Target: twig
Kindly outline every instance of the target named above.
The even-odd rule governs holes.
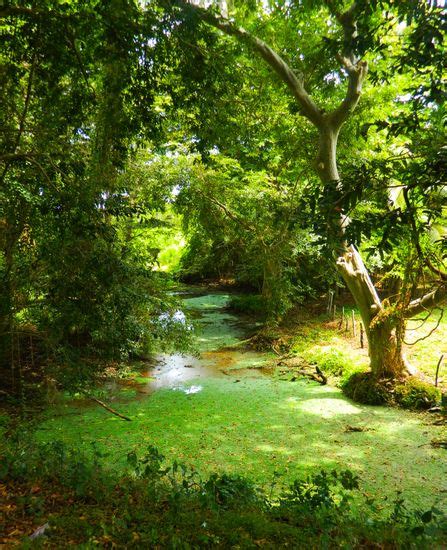
[[[441,309],[441,313],[439,318],[434,328],[426,335],[418,339],[411,343],[409,343],[404,340],[404,343],[409,346],[412,346],[419,342],[428,338],[435,332],[439,326],[443,317],[444,311],[445,310]]]

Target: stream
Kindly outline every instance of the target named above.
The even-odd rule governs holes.
[[[244,349],[237,349],[237,345],[255,331],[256,325],[241,321],[239,317],[228,312],[228,303],[231,297],[228,293],[216,291],[205,295],[202,291],[188,291],[175,293],[186,296],[182,299],[184,310],[178,310],[170,319],[180,323],[185,323],[187,318],[193,318],[196,344],[199,355],[168,354],[164,353],[155,354],[152,358],[150,367],[142,375],[147,378],[147,383],[139,389],[139,393],[150,394],[158,390],[165,388],[190,394],[197,393],[203,389],[201,382],[205,379],[228,376],[239,377],[255,377],[262,376],[262,366],[271,360],[271,355]]]

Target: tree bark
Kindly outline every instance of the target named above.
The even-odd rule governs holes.
[[[337,267],[355,301],[360,313],[367,338],[371,372],[375,378],[398,378],[403,376],[409,368],[404,357],[398,332],[402,333],[404,326],[404,320],[384,308],[382,303],[360,255],[352,244],[347,251],[337,259]]]

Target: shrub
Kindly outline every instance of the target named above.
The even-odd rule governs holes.
[[[400,405],[405,408],[420,410],[428,409],[435,405],[440,401],[441,393],[437,388],[415,377],[410,377],[402,383],[395,386],[394,391],[394,397],[396,402]]]
[[[233,310],[239,313],[253,314],[254,315],[265,316],[267,313],[267,304],[265,299],[260,295],[242,295],[240,296],[233,296],[229,302],[229,307]]]
[[[390,402],[390,396],[389,389],[381,382],[375,379],[370,372],[356,372],[342,381],[340,385],[344,393],[353,400],[362,403],[372,405],[381,405]]]
[[[364,404],[377,405],[385,404],[396,405],[406,408],[416,410],[421,410],[430,408],[440,401],[441,394],[439,390],[433,386],[424,382],[416,377],[410,377],[402,381],[395,381],[387,379],[383,380],[378,380],[374,378],[370,372],[357,372],[342,381],[341,386],[346,395],[356,401]]]
[[[256,486],[245,478],[239,475],[230,475],[226,474],[220,475],[216,474],[212,474],[208,480],[204,483],[205,494],[210,497],[212,503],[225,509],[237,508],[244,504],[245,505],[256,503],[261,501]]]

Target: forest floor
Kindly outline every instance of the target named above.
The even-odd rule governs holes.
[[[310,362],[319,363],[332,362],[335,369],[337,362],[344,366],[344,370],[360,369],[367,370],[369,361],[365,336],[362,348],[360,332],[360,317],[357,310],[351,306],[344,306],[344,315],[339,311],[335,319],[328,316],[322,303],[317,301],[312,307],[296,307],[285,320],[279,329],[280,336],[292,344],[292,352]],[[419,376],[428,383],[434,384],[438,362],[442,359],[439,369],[438,386],[442,389],[447,389],[447,316],[438,314],[431,315],[427,320],[423,315],[408,320],[404,349],[405,355],[411,365],[416,368]],[[352,326],[353,315],[356,323],[355,335]]]

